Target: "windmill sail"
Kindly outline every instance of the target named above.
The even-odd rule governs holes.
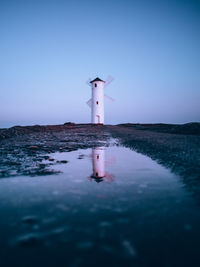
[[[89,78],[86,82],[86,84],[90,86],[91,88],[91,84],[90,81],[91,83],[91,78]]]
[[[105,85],[104,87],[108,86],[114,79],[112,76],[108,76],[106,80]]]
[[[90,99],[86,102],[87,104],[91,109],[92,105],[92,99]]]
[[[113,102],[115,101],[113,98],[105,94],[103,95],[109,100]]]

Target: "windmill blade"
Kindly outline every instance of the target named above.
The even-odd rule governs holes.
[[[91,83],[91,78],[89,78],[86,82],[86,84],[90,86],[91,88],[91,84],[90,81]]]
[[[108,76],[105,82],[105,83],[104,87],[108,86],[114,79],[112,76]]]
[[[113,102],[115,101],[113,98],[105,94],[103,95],[109,100]]]
[[[105,178],[106,178],[105,182],[113,182],[115,177],[113,174],[109,173],[106,172],[105,174]]]
[[[108,167],[110,165],[111,165],[116,162],[116,158],[112,155],[109,155],[109,156],[105,162],[105,166]]]
[[[92,99],[89,99],[86,103],[91,109],[92,103]]]

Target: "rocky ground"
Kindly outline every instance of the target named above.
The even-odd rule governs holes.
[[[57,163],[47,155],[57,151],[64,152],[68,152],[83,148],[95,147],[101,145],[107,145],[110,134],[102,126],[82,125],[67,124],[65,125],[43,126],[34,126],[22,127],[18,126],[7,129],[0,129],[0,177],[7,177],[23,175],[31,175],[29,176],[41,175],[54,174],[53,165]],[[44,160],[50,163],[43,163]],[[68,163],[63,161],[63,164]]]
[[[112,137],[118,139],[120,144],[135,150],[150,157],[166,167],[170,168],[173,172],[181,176],[187,186],[195,194],[200,192],[200,123],[192,123],[181,125],[157,124],[124,124],[112,126],[113,125],[102,125],[80,124],[67,123],[62,125],[46,126],[40,126],[38,125],[25,127],[17,126],[7,129],[0,129],[0,177],[6,177],[22,175],[42,175],[55,173],[52,166],[57,163],[47,155],[50,153],[60,151],[70,151],[82,148],[89,148],[101,145],[109,145],[109,139]],[[44,164],[42,160],[46,159],[48,163]]]
[[[195,196],[196,200],[200,203],[200,123],[188,123],[190,124],[178,125],[154,124],[148,124],[144,125],[138,124],[126,124],[115,126],[109,126],[109,131],[113,137],[118,138],[121,144],[135,150],[140,153],[144,154],[155,160],[160,164],[170,169],[174,173],[180,176],[183,181],[184,186]]]

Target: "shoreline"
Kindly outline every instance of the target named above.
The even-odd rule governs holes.
[[[54,174],[53,170],[49,171],[49,167],[53,166],[54,163],[50,162],[48,167],[41,163],[48,153],[59,151],[68,152],[79,149],[96,147],[103,144],[109,145],[109,138],[116,138],[120,145],[127,147],[148,156],[181,177],[184,183],[200,202],[200,133],[200,123],[192,123],[181,125],[151,124],[131,124],[109,125],[77,124],[68,123],[61,125],[52,125],[42,126],[38,125],[32,126],[16,126],[6,129],[0,129],[0,177],[5,177],[25,175],[32,176]]]

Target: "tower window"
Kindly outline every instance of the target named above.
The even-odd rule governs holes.
[[[96,176],[98,176],[98,172],[96,172]]]
[[[99,159],[99,155],[97,155],[97,159]]]
[[[96,102],[97,106],[99,102],[97,100]]]
[[[95,82],[94,86],[97,87],[97,84]]]

